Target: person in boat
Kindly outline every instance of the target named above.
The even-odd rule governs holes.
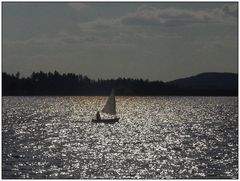
[[[97,120],[101,120],[101,117],[99,111],[97,111],[96,118]]]

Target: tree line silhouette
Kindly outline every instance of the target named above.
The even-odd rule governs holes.
[[[199,90],[194,89],[182,88],[169,83],[165,83],[162,81],[152,81],[140,79],[124,78],[101,80],[103,79],[93,80],[89,79],[87,76],[72,74],[74,73],[61,74],[56,71],[47,73],[41,72],[33,72],[30,77],[20,78],[20,73],[13,74],[9,74],[5,72],[2,73],[2,96],[21,96],[48,95],[108,95],[113,87],[117,95],[127,95],[146,96],[169,95],[210,95],[214,96],[223,95],[228,96],[237,95],[237,90],[233,90],[197,89]]]

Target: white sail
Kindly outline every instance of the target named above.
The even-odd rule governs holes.
[[[112,114],[110,115],[115,115],[116,113],[116,108],[115,95],[114,90],[112,90],[110,96],[109,96],[107,101],[103,109],[102,110],[103,113]]]

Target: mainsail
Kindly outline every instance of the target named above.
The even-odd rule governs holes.
[[[102,110],[103,113],[112,114],[110,115],[115,115],[116,113],[116,108],[115,95],[114,90],[112,90],[110,96],[109,96],[107,101],[103,109]]]

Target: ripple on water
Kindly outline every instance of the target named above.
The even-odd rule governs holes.
[[[152,178],[238,178],[238,103],[236,97],[117,97],[117,111],[122,120],[114,125],[91,123],[91,118],[95,115],[96,111],[101,109],[107,97],[3,97],[2,116],[2,172],[3,178]]]

